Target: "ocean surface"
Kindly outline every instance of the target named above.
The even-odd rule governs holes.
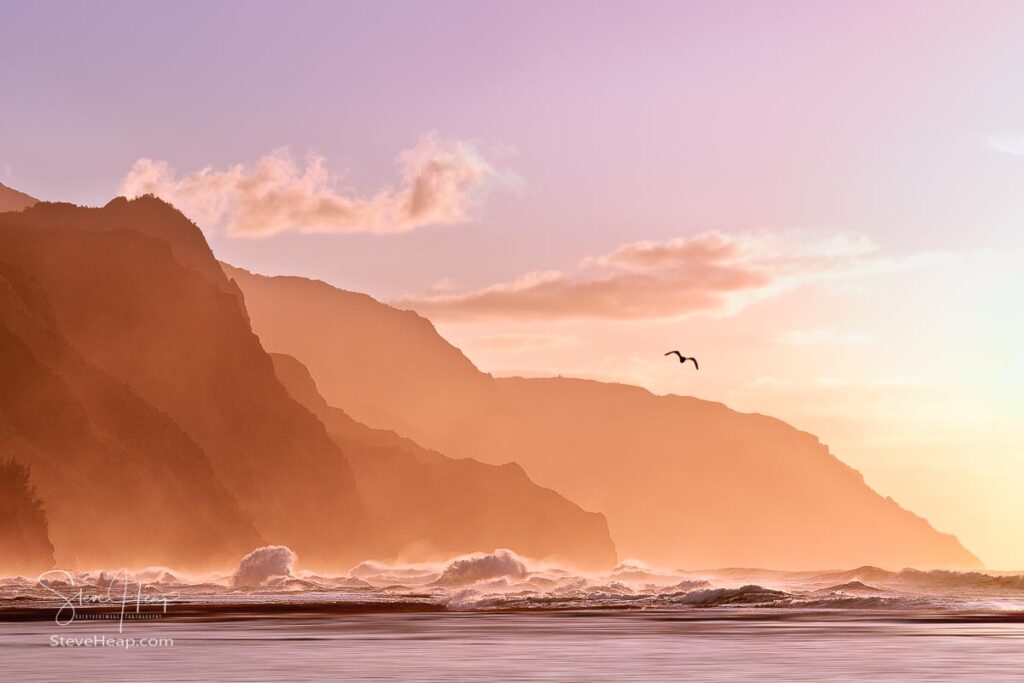
[[[4,681],[298,681],[751,681],[1024,681],[1024,577],[1018,574],[892,571],[872,567],[820,572],[782,572],[746,569],[667,571],[627,563],[604,575],[586,575],[528,562],[504,550],[433,565],[365,563],[338,577],[282,570],[279,556],[258,557],[243,570],[221,576],[187,577],[161,567],[135,572],[56,572],[43,577],[0,578],[0,658]]]

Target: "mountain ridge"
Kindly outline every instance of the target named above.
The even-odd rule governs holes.
[[[114,200],[102,209],[43,203],[21,212],[0,214],[0,250],[3,259],[35,277],[48,296],[57,327],[79,355],[166,415],[204,452],[216,475],[267,542],[290,545],[312,567],[360,561],[373,547],[373,534],[346,460],[315,417],[289,397],[274,374],[272,362],[253,334],[238,295],[220,271],[197,227],[169,205],[152,197],[133,200]]]
[[[49,515],[56,562],[65,567],[155,564],[185,568],[233,565],[242,554],[263,543],[289,545],[307,568],[337,570],[371,558],[445,558],[508,546],[531,557],[555,559],[579,566],[610,567],[617,560],[603,515],[586,512],[556,493],[533,484],[519,465],[499,467],[471,460],[453,460],[396,436],[373,431],[336,410],[293,395],[296,383],[285,386],[282,360],[267,353],[252,330],[241,289],[225,275],[198,228],[171,206],[151,196],[130,201],[120,197],[99,208],[44,202],[22,211],[0,214],[0,382],[14,389],[0,394],[0,453],[32,467],[32,477]],[[96,532],[91,527],[105,511],[139,523]],[[369,502],[363,492],[369,488],[377,499]]]
[[[0,212],[19,211],[32,206],[39,201],[31,196],[0,183]]]
[[[864,565],[975,568],[982,564],[952,536],[936,531],[923,519],[869,488],[857,471],[834,456],[819,438],[768,415],[738,412],[723,404],[692,397],[654,394],[644,388],[565,378],[494,378],[481,372],[448,342],[422,335],[439,336],[422,316],[377,302],[371,317],[363,314],[368,298],[351,294],[318,281],[311,297],[301,278],[268,278],[225,266],[244,293],[254,329],[270,351],[290,354],[307,366],[327,400],[368,425],[397,431],[426,447],[457,457],[473,457],[489,463],[519,462],[537,484],[553,488],[586,509],[605,512],[620,555],[676,566],[758,566],[793,569]],[[450,354],[446,359],[397,353],[399,345]],[[393,399],[414,386],[419,400]],[[372,390],[357,393],[371,381]],[[449,382],[452,367],[459,376]]]
[[[229,561],[262,539],[242,516],[233,498],[211,475],[205,454],[168,416],[146,402],[132,390],[83,358],[61,333],[43,287],[8,263],[0,260],[0,373],[6,390],[0,393],[0,454],[31,470],[31,480],[45,509],[56,562],[68,568],[96,566],[101,563],[125,566],[175,563],[184,567],[206,568]],[[141,460],[132,455],[143,446],[152,456]],[[181,496],[181,488],[187,479],[190,495]],[[6,228],[0,217],[0,234]]]
[[[615,565],[617,557],[603,515],[585,511],[555,491],[534,485],[521,465],[512,462],[501,465],[486,464],[471,458],[454,459],[427,449],[392,431],[369,428],[348,416],[343,410],[329,406],[305,367],[291,356],[271,353],[279,377],[291,395],[318,416],[349,459],[368,504],[388,520],[380,532],[391,540],[390,553],[408,560],[442,560],[472,552],[509,548],[524,556],[584,568],[608,568]]]

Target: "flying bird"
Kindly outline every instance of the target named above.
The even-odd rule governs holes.
[[[699,366],[696,358],[683,356],[678,350],[674,350],[666,353],[663,355],[668,356],[675,354],[679,359],[679,363],[684,363],[688,360],[692,361],[695,367],[695,368],[699,370]]]

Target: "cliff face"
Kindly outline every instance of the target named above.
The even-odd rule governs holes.
[[[252,324],[267,349],[293,355],[308,367],[327,401],[372,426],[396,430],[426,446],[457,457],[473,457],[489,463],[520,462],[533,481],[556,490],[586,508],[605,513],[620,556],[685,567],[754,566],[797,569],[863,565],[965,568],[980,564],[953,536],[939,533],[925,521],[871,490],[858,473],[835,458],[816,438],[773,418],[734,412],[719,404],[677,396],[656,396],[636,387],[568,379],[494,379],[478,371],[462,354],[441,339],[427,321],[409,312],[396,310],[367,297],[298,278],[269,278],[227,269],[244,293]]]
[[[54,564],[53,547],[49,540],[46,514],[32,487],[29,468],[10,459],[0,459],[0,573],[34,575],[51,568]]]
[[[159,479],[158,489],[175,487],[179,502],[160,507],[167,517],[196,506],[212,480],[223,486],[263,541],[291,546],[308,566],[336,566],[360,560],[375,548],[374,535],[345,457],[314,416],[289,397],[274,374],[273,364],[251,330],[237,290],[224,277],[197,228],[170,206],[151,197],[129,202],[119,198],[100,210],[61,204],[39,204],[23,212],[0,214],[0,258],[36,282],[48,301],[53,325],[70,348],[60,356],[79,355],[85,364],[114,380],[109,383],[138,401],[138,410],[165,415],[169,424],[162,432],[139,429],[130,411],[99,396],[95,401],[118,438],[130,436],[128,447],[118,451],[125,465],[92,478],[129,476],[124,472],[184,458],[185,442],[204,456],[209,470],[185,472],[169,480]],[[70,443],[94,430],[93,410],[80,405],[81,393],[63,370],[50,372],[47,384],[26,377],[10,408],[25,413],[30,400],[61,403],[67,414],[52,420]],[[41,475],[39,490],[54,520],[54,542],[60,550],[68,537],[57,537],[74,512],[61,509],[61,486],[44,486]],[[90,508],[98,515],[119,502],[101,498]],[[20,354],[34,356],[42,342],[23,343]],[[18,360],[7,373],[25,372],[30,363]],[[64,445],[55,443],[48,453],[65,453]],[[63,467],[55,462],[49,483]],[[37,439],[49,438],[40,424]],[[248,533],[249,550],[257,534]],[[99,435],[83,444],[105,441]],[[67,478],[62,486],[74,487],[74,480]],[[210,510],[211,520],[222,513]]]
[[[352,419],[344,411],[328,406],[305,367],[289,355],[272,354],[277,374],[291,395],[320,418],[352,464],[357,484],[373,514],[379,519],[385,555],[412,560],[444,559],[469,552],[508,548],[527,557],[555,560],[585,568],[608,568],[615,564],[616,556],[603,515],[586,512],[554,491],[536,486],[518,464],[492,465],[469,459],[451,459],[389,431],[372,429]]]
[[[356,420],[372,426],[383,426],[415,439],[416,421],[432,422],[439,429],[463,430],[475,428],[470,416],[475,401],[488,401],[493,395],[494,379],[478,371],[462,353],[437,334],[430,322],[412,312],[393,309],[364,294],[342,292],[324,283],[297,277],[264,278],[224,264],[225,273],[242,287],[251,318],[261,324],[257,331],[268,350],[288,352],[307,365],[330,405],[341,407]],[[374,351],[345,356],[345,349],[369,349]],[[279,314],[287,307],[287,321]],[[406,416],[416,416],[416,420],[406,423]]]
[[[241,292],[223,273],[198,229],[169,205],[149,197],[129,202],[119,198],[99,210],[44,202],[22,212],[0,214],[0,413],[0,454],[29,465],[50,520],[50,535],[62,568],[162,564],[178,568],[233,564],[255,546],[269,543],[291,546],[306,567],[340,570],[368,558],[437,559],[506,546],[532,557],[555,557],[580,566],[610,566],[617,559],[604,519],[533,483],[517,465],[497,466],[447,458],[393,434],[369,429],[323,401],[301,363],[284,358],[271,359],[250,327]],[[367,394],[376,391],[367,374]]]
[[[0,259],[0,432],[0,457],[31,467],[33,481],[47,513],[57,564],[65,569],[162,564],[201,568],[232,561],[262,540],[227,491],[213,475],[205,454],[174,422],[126,386],[84,359],[62,336],[45,290],[32,278],[5,261],[11,254],[3,250]],[[7,232],[0,217],[0,244]]]
[[[514,429],[495,431],[496,459],[525,451],[524,466],[542,482],[557,482],[571,498],[609,515],[614,538],[629,539],[626,553],[662,563],[692,567],[751,566],[793,569],[844,567],[872,564],[887,567],[977,567],[981,564],[952,536],[936,532],[926,521],[871,490],[858,472],[836,459],[818,439],[769,416],[737,413],[720,404],[684,397],[655,395],[635,387],[569,379],[503,379],[497,384],[504,400],[515,407]],[[451,443],[452,452],[459,453],[467,445]],[[570,458],[557,458],[558,453],[578,454]]]
[[[656,396],[635,387],[569,379],[498,379],[480,372],[421,316],[301,278],[264,278],[217,264],[199,230],[172,207],[151,197],[94,209],[44,203],[0,217],[0,458],[30,469],[58,563],[65,566],[162,564],[199,567],[232,562],[256,544],[290,545],[307,567],[338,568],[369,557],[426,558],[505,546],[534,557],[560,556],[578,565],[602,566],[615,560],[604,517],[621,556],[686,567],[738,565],[790,568],[857,566],[976,567],[979,562],[956,541],[872,490],[815,438],[769,417],[736,413],[719,404],[675,396]],[[0,526],[0,543],[23,546],[26,557],[48,559],[35,505],[20,492],[2,494],[18,502],[17,525]],[[396,430],[415,442],[365,425]],[[292,355],[272,358],[263,348]]]

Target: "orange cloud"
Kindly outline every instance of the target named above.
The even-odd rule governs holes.
[[[399,189],[385,188],[368,197],[337,190],[322,156],[310,153],[304,166],[297,164],[286,147],[273,151],[250,167],[239,164],[222,171],[208,167],[180,177],[166,162],[139,158],[121,184],[120,194],[131,197],[152,193],[176,205],[205,229],[222,230],[233,236],[263,237],[283,232],[313,233],[328,232],[402,233],[427,225],[447,225],[468,221],[478,197],[496,171],[470,143],[443,140],[432,134],[421,139],[416,146],[399,154],[403,182]]]
[[[739,257],[740,244],[736,241],[716,232],[709,232],[689,238],[677,238],[662,242],[639,241],[621,246],[610,254],[596,259],[590,258],[584,260],[583,266],[610,266],[628,270],[644,270],[685,267],[711,261],[726,261]]]
[[[858,235],[840,234],[812,242],[790,235],[763,233],[734,235],[712,232],[660,242],[637,242],[621,246],[606,256],[584,259],[578,272],[572,274],[556,271],[528,273],[512,281],[465,293],[435,292],[396,301],[396,305],[414,309],[430,317],[463,320],[498,317],[528,319],[592,318],[597,319],[650,319],[678,317],[701,312],[719,312],[740,306],[746,301],[771,294],[811,278],[820,279],[880,266],[881,261],[866,261],[863,257],[876,249],[870,241]]]

